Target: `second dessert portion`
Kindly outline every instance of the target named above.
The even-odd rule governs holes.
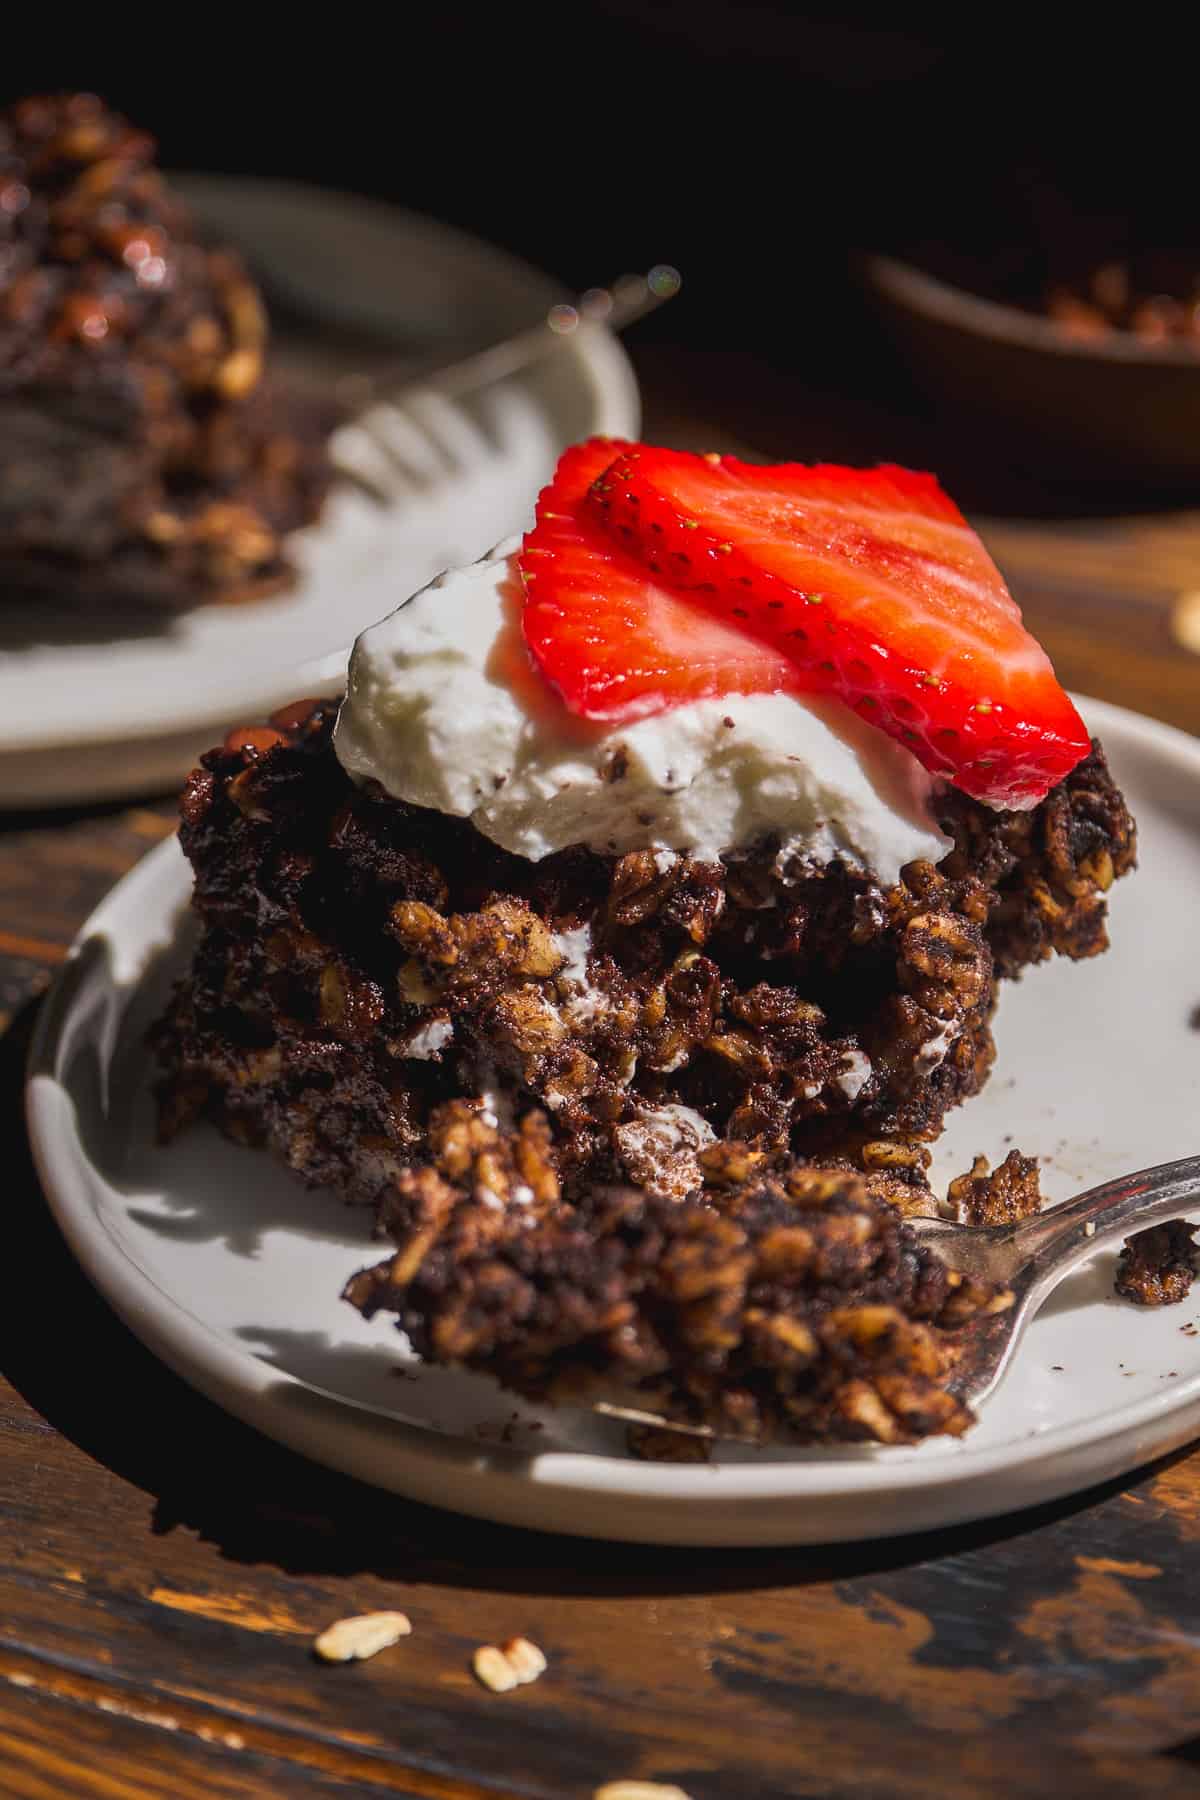
[[[194,868],[202,942],[158,1034],[167,1133],[199,1115],[283,1157],[305,1179],[376,1207],[396,1254],[350,1285],[356,1305],[393,1311],[425,1355],[484,1368],[530,1395],[624,1397],[689,1420],[823,1438],[909,1439],[969,1423],[947,1385],[962,1324],[1003,1298],[961,1282],[907,1234],[902,1213],[930,1208],[926,1145],[988,1075],[998,982],[1055,953],[1086,958],[1105,948],[1105,891],[1134,861],[1134,827],[1108,771],[1008,600],[981,624],[961,590],[1000,578],[943,496],[911,499],[897,472],[762,471],[793,494],[771,539],[828,559],[823,585],[788,588],[777,561],[762,573],[763,627],[749,635],[758,567],[729,510],[759,479],[735,464],[714,471],[732,492],[701,581],[662,579],[671,520],[642,547],[621,535],[633,506],[652,514],[677,466],[607,443],[567,454],[530,538],[428,588],[358,642],[344,708],[306,702],[206,756],[184,796],[182,842]],[[1029,1164],[1015,1160],[960,1185],[976,1217],[1027,1206],[1037,1195]],[[800,606],[824,633],[813,668],[786,648]],[[678,526],[698,556],[711,519],[691,497]],[[900,607],[908,654],[889,658],[883,604]],[[876,607],[864,653],[861,595]],[[953,546],[939,564],[931,533]]]
[[[48,595],[71,602],[173,610],[211,598],[242,598],[277,586],[289,575],[285,535],[317,517],[331,475],[324,443],[333,418],[328,408],[284,385],[267,367],[267,321],[258,293],[235,252],[202,244],[186,210],[154,167],[154,141],[87,94],[27,99],[0,116],[0,579],[9,593]]]

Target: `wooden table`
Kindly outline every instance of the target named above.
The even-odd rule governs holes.
[[[821,1551],[673,1552],[543,1538],[422,1509],[328,1473],[254,1436],[168,1374],[111,1315],[60,1245],[31,1169],[20,1118],[22,1061],[38,997],[83,919],[115,879],[173,825],[168,803],[0,820],[0,1001],[11,1252],[0,1320],[0,1793],[30,1800],[372,1795],[573,1800],[622,1775],[677,1782],[692,1797],[1200,1794],[1200,1451],[1178,1455],[1129,1481],[1033,1512],[938,1534]],[[1170,621],[1178,596],[1200,586],[1200,513],[1061,524],[984,520],[988,538],[1067,683],[1200,732],[1200,659],[1173,640]],[[731,374],[742,403],[699,423],[689,402],[697,371],[651,347],[645,353],[653,434],[702,444],[771,441],[769,399]],[[411,1614],[414,1635],[369,1663],[330,1669],[312,1661],[312,1635],[340,1615],[396,1606]],[[469,1672],[473,1647],[519,1633],[545,1647],[550,1669],[538,1684],[501,1697],[484,1691]]]

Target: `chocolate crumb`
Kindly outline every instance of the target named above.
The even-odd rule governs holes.
[[[1013,1224],[1038,1212],[1042,1205],[1037,1160],[1023,1155],[1016,1149],[1010,1151],[998,1168],[991,1172],[986,1157],[976,1156],[970,1173],[959,1177],[950,1184],[948,1198],[958,1218],[968,1225],[979,1227]]]
[[[627,1428],[626,1443],[629,1454],[637,1459],[678,1464],[705,1464],[711,1461],[713,1445],[711,1439],[662,1427],[630,1424]]]
[[[1174,1219],[1135,1234],[1125,1241],[1118,1260],[1114,1286],[1118,1295],[1140,1305],[1155,1306],[1180,1303],[1189,1294],[1197,1272],[1194,1228],[1186,1219]]]

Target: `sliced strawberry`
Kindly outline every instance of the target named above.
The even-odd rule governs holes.
[[[602,438],[568,449],[559,462],[553,482],[539,496],[534,529],[526,535],[518,560],[526,591],[523,626],[526,642],[541,672],[575,714],[598,720],[633,720],[691,700],[733,693],[775,691],[797,684],[797,672],[786,656],[719,618],[698,610],[688,599],[656,581],[642,564],[622,550],[583,511],[589,487],[618,456],[636,448]]]
[[[1029,808],[1088,753],[1088,733],[981,542],[933,477],[890,466],[869,470],[790,464],[761,467],[726,458],[636,446],[623,451],[592,486],[587,507],[613,540],[694,601],[699,610],[788,656],[810,689],[833,693],[912,750],[924,765],[995,808]]]

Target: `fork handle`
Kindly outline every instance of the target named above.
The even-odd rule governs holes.
[[[496,343],[492,343],[449,362],[442,357],[416,367],[409,365],[373,376],[347,376],[340,385],[341,398],[350,410],[360,411],[371,405],[401,400],[411,392],[427,389],[453,400],[481,390],[543,360],[570,338],[602,329],[615,334],[662,306],[678,292],[678,274],[664,269],[675,281],[655,286],[656,268],[649,277],[624,277],[610,290],[588,290],[608,302],[604,310],[592,310],[583,295],[576,304],[556,303],[541,320]]]

